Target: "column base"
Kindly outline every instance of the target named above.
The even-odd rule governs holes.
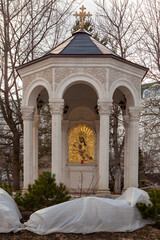
[[[101,197],[108,197],[106,196],[111,195],[111,193],[109,189],[105,189],[107,190],[98,190],[96,194],[96,196]]]
[[[22,194],[24,194],[28,192],[28,188],[23,187],[22,190]]]

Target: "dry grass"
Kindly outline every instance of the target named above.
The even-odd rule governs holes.
[[[74,234],[70,233],[70,234],[59,233],[55,233],[43,236],[38,235],[30,232],[28,231],[21,231],[17,233],[0,234],[0,240],[49,240],[98,240],[103,240],[101,239],[110,240],[141,240],[145,239],[150,240],[160,240],[160,229],[159,229],[155,226],[145,226],[145,227],[131,233],[112,233],[104,232],[88,234],[84,235],[82,234]]]

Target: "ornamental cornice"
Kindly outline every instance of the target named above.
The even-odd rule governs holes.
[[[109,71],[109,90],[110,88],[114,82],[118,80],[122,80],[129,81],[129,83],[131,83],[136,89],[139,94],[141,91],[141,83],[140,78],[132,75],[128,73],[118,70],[117,70],[110,68]]]
[[[27,88],[31,83],[37,79],[42,79],[47,81],[50,85],[51,87],[52,85],[52,81],[53,77],[52,68],[49,68],[44,70],[31,74],[30,74],[24,77],[23,77],[22,81],[23,79],[23,91],[25,92]]]
[[[62,98],[62,101],[57,102],[59,101],[49,103],[50,107],[50,110],[51,114],[62,114],[63,112],[64,106],[64,102]]]
[[[110,115],[112,106],[112,103],[110,102],[98,102],[98,110],[100,115],[103,114]]]
[[[134,121],[139,121],[141,113],[142,108],[140,107],[129,107],[129,112],[130,120],[134,120],[132,121],[136,120]]]
[[[56,90],[58,86],[62,81],[68,77],[73,74],[87,74],[91,76],[92,77],[96,78],[103,86],[104,88],[106,85],[106,68],[87,67],[74,67],[76,68],[70,67],[64,67],[62,68],[56,68],[55,71],[55,90]]]
[[[22,118],[24,120],[33,120],[34,114],[34,110],[36,109],[32,106],[27,106],[29,107],[23,107],[21,108]]]

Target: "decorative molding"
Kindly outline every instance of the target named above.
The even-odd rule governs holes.
[[[78,68],[67,67],[63,67],[65,68],[56,68],[55,71],[55,89],[57,89],[58,85],[65,79],[72,74],[74,74],[78,72],[77,69]]]
[[[139,121],[142,108],[140,107],[129,107],[129,112],[130,120],[135,121]]]
[[[139,94],[140,94],[141,90],[141,83],[140,78],[139,78],[128,73],[128,74],[121,71],[112,69],[110,67],[109,72],[109,90],[110,88],[114,82],[120,79],[123,79],[130,82],[136,89]]]
[[[57,101],[50,103],[49,102],[50,108],[50,110],[51,114],[62,114],[63,113],[64,105],[64,101],[62,98],[63,101]]]
[[[84,68],[84,73],[86,73],[92,76],[98,80],[99,80],[99,82],[104,86],[102,87],[106,88],[106,77],[107,73],[106,68],[101,68],[93,67],[87,68],[88,67]]]
[[[65,67],[63,68],[56,68],[55,71],[55,90],[56,90],[58,86],[62,81],[68,77],[73,74],[87,74],[91,76],[92,77],[96,78],[102,84],[105,89],[106,87],[106,68],[102,68],[90,67],[91,68],[85,67],[84,68],[82,67],[75,68],[69,67]]]
[[[53,73],[52,68],[51,68],[41,71],[38,72],[33,74],[28,75],[24,77],[23,77],[22,81],[23,79],[23,92],[25,92],[27,88],[34,80],[38,79],[42,79],[46,80],[52,87],[52,77]]]
[[[99,102],[98,105],[99,114],[101,115],[102,114],[110,115],[111,111],[112,103],[110,102]]]
[[[21,108],[22,118],[24,120],[33,120],[34,114],[34,109],[36,109],[32,106],[27,106],[29,107],[23,107]]]

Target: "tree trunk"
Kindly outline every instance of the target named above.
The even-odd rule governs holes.
[[[20,189],[20,168],[19,164],[20,148],[20,143],[19,136],[14,136],[13,145],[13,188],[15,191]]]
[[[122,179],[120,166],[119,168],[118,166],[116,167],[115,176],[114,191],[114,193],[119,194],[121,194],[121,181]]]

